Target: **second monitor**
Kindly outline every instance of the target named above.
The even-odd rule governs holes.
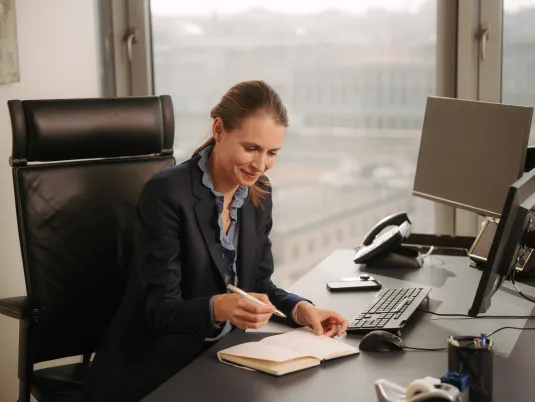
[[[414,195],[477,213],[487,217],[479,234],[469,252],[469,256],[478,264],[486,261],[498,224],[498,220],[510,185],[523,175],[533,110],[528,107],[450,98],[429,97],[426,108],[413,191]]]
[[[451,98],[429,97],[427,102],[413,190],[413,194],[431,200],[475,212],[482,215],[499,218],[509,187],[523,174],[527,146],[529,137],[533,108]]]

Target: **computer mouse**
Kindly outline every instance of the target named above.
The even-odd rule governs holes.
[[[372,352],[387,352],[400,351],[405,348],[405,344],[401,338],[396,335],[391,333],[387,331],[380,330],[376,330],[370,332],[363,337],[359,345],[359,349],[363,351]]]

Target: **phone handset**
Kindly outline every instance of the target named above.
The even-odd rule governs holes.
[[[403,240],[407,239],[410,234],[411,228],[411,220],[406,212],[401,212],[389,216],[383,219],[379,222],[369,231],[360,245],[356,249],[356,253],[353,259],[355,263],[361,263],[372,264],[382,262],[395,254],[400,254],[395,262],[395,266],[405,265],[414,266],[421,266],[420,262],[415,259],[420,253],[402,246]],[[388,226],[394,226],[391,229],[381,233]]]
[[[406,212],[401,212],[386,217],[377,223],[366,235],[362,241],[362,245],[367,245],[371,244],[379,233],[384,229],[389,226],[396,226],[399,228],[405,222],[409,223],[403,227],[405,232],[408,230],[408,233],[401,233],[405,239],[410,234],[410,230],[411,220]]]

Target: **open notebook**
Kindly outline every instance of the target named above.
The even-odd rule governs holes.
[[[323,361],[360,353],[358,349],[335,339],[324,336],[317,336],[309,328],[301,328],[285,333],[267,337],[258,342],[248,342],[222,350],[217,353],[218,359],[224,363],[261,371],[278,376],[320,365]]]

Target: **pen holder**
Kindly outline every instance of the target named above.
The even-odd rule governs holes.
[[[448,372],[463,373],[468,375],[470,382],[470,389],[469,398],[470,402],[492,402],[493,392],[493,352],[492,341],[488,340],[483,347],[480,337],[466,336],[461,336],[457,337],[452,337],[448,343]]]

